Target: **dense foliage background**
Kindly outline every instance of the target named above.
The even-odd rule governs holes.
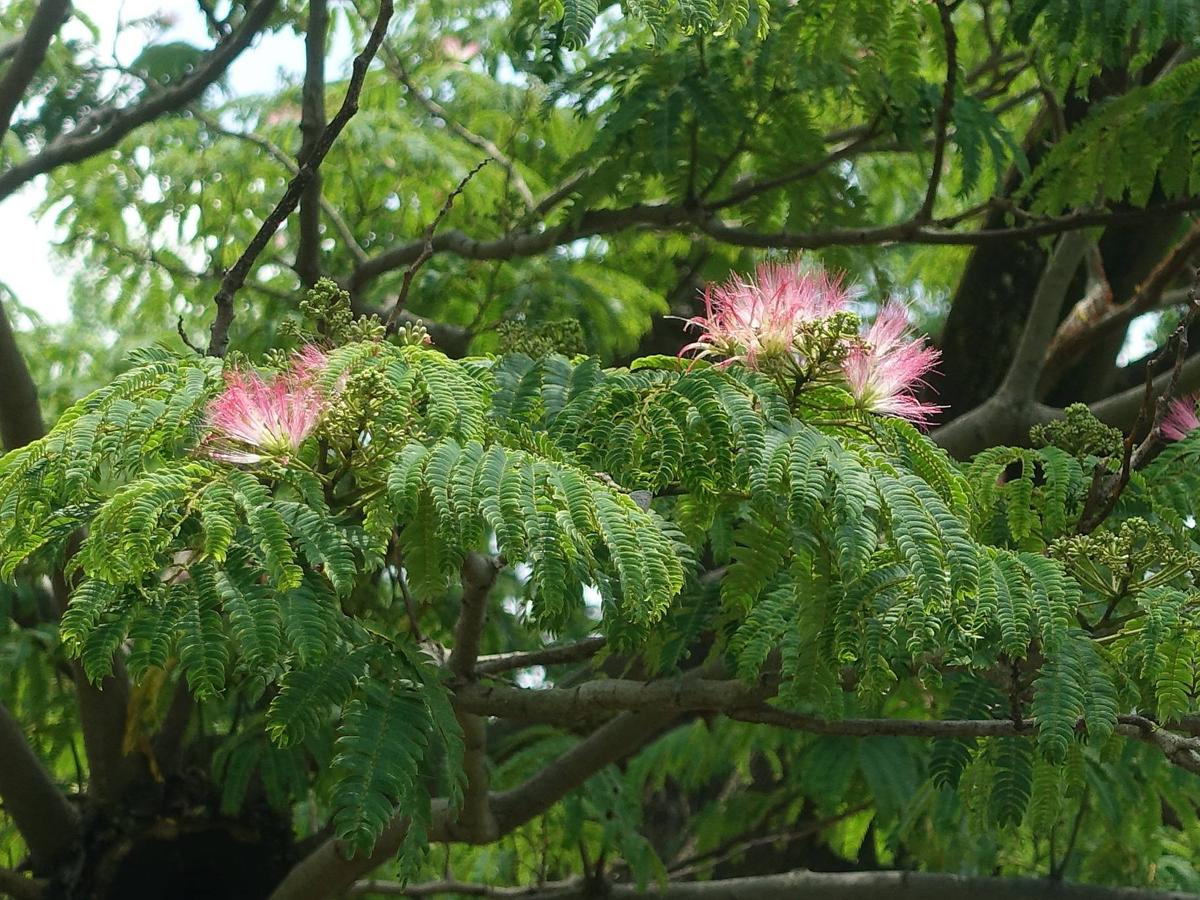
[[[622,896],[642,888],[669,896],[1165,896],[1200,891],[1197,494],[1195,260],[1200,244],[1200,11],[1191,0],[832,0],[501,4],[435,0],[397,9],[371,0],[202,2],[210,43],[165,40],[170,15],[125,24],[146,36],[145,52],[124,66],[67,0],[0,1],[0,201],[38,189],[75,275],[67,323],[40,322],[35,298],[0,292],[0,892],[22,897]],[[807,369],[791,378],[753,360],[679,362],[687,318],[706,314],[703,290],[770,259],[840,273],[856,293],[835,319],[802,328]],[[865,402],[836,375],[848,346],[894,297],[942,353],[918,401],[942,406],[928,434]],[[255,365],[265,382],[321,411],[282,442],[223,442],[211,402]],[[278,92],[233,94],[224,73],[271,31],[305,35],[304,75]]]

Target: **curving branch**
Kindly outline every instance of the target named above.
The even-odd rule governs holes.
[[[455,119],[451,113],[435,100],[419,89],[413,82],[396,51],[386,42],[382,50],[386,67],[406,88],[410,96],[432,116],[441,121],[454,134],[466,143],[476,148],[494,160],[507,174],[513,187],[529,212],[535,212],[538,204],[529,186],[513,160],[492,140],[471,130]]]
[[[71,0],[41,0],[33,14],[25,35],[12,47],[11,60],[0,77],[0,142],[4,139],[16,109],[23,99],[27,89],[42,64],[51,40],[71,12]]]
[[[1186,290],[1167,292],[1169,285],[1183,273],[1188,263],[1200,250],[1200,222],[1196,222],[1141,283],[1125,302],[1117,306],[1102,306],[1098,314],[1093,315],[1083,300],[1059,326],[1047,351],[1042,378],[1042,386],[1051,385],[1060,373],[1077,361],[1088,347],[1126,327],[1137,316],[1161,306],[1186,300]]]
[[[265,26],[279,0],[258,0],[248,10],[237,28],[201,60],[192,72],[172,87],[147,93],[144,99],[128,107],[117,109],[105,108],[92,114],[74,128],[52,141],[37,153],[0,174],[0,201],[36,177],[62,165],[81,161],[113,147],[123,138],[137,128],[162,116],[182,109],[199,98],[207,88],[221,77],[233,62]]]
[[[343,103],[304,159],[280,200],[264,221],[240,257],[224,276],[214,301],[217,311],[210,333],[209,355],[223,356],[229,341],[228,333],[234,317],[233,298],[246,280],[258,257],[275,233],[299,203],[308,186],[316,176],[320,165],[345,126],[358,110],[358,103],[368,68],[382,41],[393,12],[393,0],[382,0],[378,16],[364,48],[355,58]]]
[[[616,716],[519,786],[504,792],[490,795],[491,808],[497,823],[497,837],[503,836],[543,812],[602,768],[634,754],[671,724],[675,714],[667,711],[651,710]],[[326,840],[295,866],[268,900],[325,900],[349,889],[355,882],[394,856],[407,834],[409,819],[398,815],[380,837],[371,856],[347,858],[336,840]],[[430,841],[471,840],[471,836],[452,837],[453,813],[444,800],[435,800],[428,835]]]
[[[17,722],[4,706],[0,704],[0,775],[0,796],[4,811],[12,820],[29,848],[34,870],[38,872],[48,872],[70,852],[79,837],[79,815],[34,753]],[[0,880],[0,892],[6,888]]]

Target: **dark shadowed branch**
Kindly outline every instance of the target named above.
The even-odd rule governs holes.
[[[582,900],[598,896],[623,900],[652,896],[666,900],[870,900],[1074,900],[1195,900],[1195,894],[1146,888],[1116,888],[1036,878],[1004,878],[904,871],[841,872],[832,873],[797,870],[783,873],[697,882],[674,882],[647,892],[634,885],[609,882],[599,885],[578,880],[569,884],[553,884],[527,888],[496,888],[456,883],[446,890],[460,895],[531,900]],[[437,885],[415,885],[408,889],[393,883],[381,883],[391,889],[365,889],[369,883],[363,883],[364,889],[353,893],[417,897],[430,896]]]
[[[49,871],[55,863],[62,860],[78,839],[78,815],[34,753],[17,722],[4,706],[0,704],[0,799],[5,813],[11,818],[30,850],[35,871]],[[0,891],[5,888],[0,881]]]
[[[30,878],[6,869],[0,869],[0,897],[8,896],[16,900],[40,900],[47,895],[48,882],[42,879]]]
[[[0,303],[0,384],[4,385],[0,393],[0,436],[5,450],[11,450],[36,440],[44,434],[45,430],[36,387],[16,340],[15,335],[2,303]]]
[[[238,131],[226,128],[216,119],[200,110],[193,109],[191,114],[207,128],[214,133],[236,140],[242,141],[258,147],[287,169],[290,175],[294,177],[299,171],[299,165],[280,147],[264,135],[254,132]],[[336,207],[322,193],[317,197],[320,209],[336,232],[340,240],[358,265],[366,261],[367,255],[355,237],[352,229]],[[193,273],[191,277],[200,277]]]
[[[461,569],[462,594],[459,613],[454,632],[454,645],[448,667],[455,677],[467,682],[474,681],[481,639],[487,613],[487,599],[503,564],[499,559],[474,552],[467,554]],[[455,711],[464,736],[464,751],[463,766],[466,779],[462,808],[458,820],[452,824],[452,832],[459,838],[468,837],[474,841],[485,843],[496,839],[497,825],[492,813],[488,795],[489,787],[486,730],[486,723],[482,717],[460,710]]]

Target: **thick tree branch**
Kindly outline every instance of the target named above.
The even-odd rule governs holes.
[[[16,108],[24,98],[25,92],[41,66],[50,42],[70,13],[72,0],[41,0],[33,14],[26,32],[13,51],[11,61],[0,76],[0,143],[4,139]]]
[[[1084,231],[1073,231],[1062,236],[1046,265],[1038,284],[1026,323],[1009,368],[998,391],[1025,402],[1032,402],[1041,372],[1046,349],[1053,337],[1070,285],[1091,241]]]
[[[883,871],[831,873],[797,870],[785,873],[697,882],[672,882],[649,893],[633,885],[608,882],[598,886],[577,878],[571,882],[521,888],[490,887],[486,885],[445,882],[405,887],[393,882],[363,882],[351,891],[351,895],[379,894],[404,897],[425,897],[440,893],[497,898],[523,898],[527,900],[584,900],[598,896],[622,900],[652,896],[666,900],[874,900],[1074,900],[1196,900],[1194,894],[1145,888],[1117,888],[1065,882],[1057,879],[1011,878],[903,871]]]
[[[635,753],[670,725],[675,716],[672,710],[655,708],[634,712],[622,713],[604,724],[544,768],[516,787],[493,796],[492,806],[501,834],[506,834],[540,814],[603,768]]]
[[[78,663],[72,665],[82,728],[92,775],[90,788],[99,798],[110,797],[127,781],[131,771],[122,749],[127,692],[123,667],[118,660],[110,677],[98,689],[89,682]],[[0,304],[0,398],[0,432],[6,450],[18,448],[43,437],[45,429],[35,386],[3,309]],[[51,582],[58,616],[66,609],[70,589],[61,571],[52,573]]]
[[[474,681],[483,628],[486,620],[488,597],[503,563],[498,559],[471,551],[464,561],[461,572],[462,594],[459,613],[454,632],[454,645],[448,666],[455,677],[469,683]],[[465,748],[463,762],[466,781],[462,810],[452,829],[456,837],[469,838],[476,842],[485,843],[497,839],[497,826],[489,801],[489,778],[487,754],[486,724],[483,718],[457,709],[456,715],[463,731]]]
[[[635,753],[673,720],[673,713],[655,710],[620,715],[612,719],[522,784],[508,791],[491,795],[491,805],[498,827],[497,835],[502,836],[544,811],[603,767]],[[326,900],[349,888],[354,882],[394,856],[406,836],[409,824],[407,817],[397,816],[380,837],[371,856],[346,859],[337,841],[326,841],[293,868],[268,900]],[[452,838],[453,813],[442,799],[433,803],[432,821],[428,834],[431,842],[471,838]]]
[[[1167,288],[1184,270],[1189,261],[1200,249],[1200,222],[1197,222],[1158,264],[1125,302],[1113,308],[1102,307],[1099,316],[1090,315],[1088,309],[1080,309],[1060,324],[1047,352],[1042,379],[1043,385],[1050,385],[1064,369],[1077,361],[1086,348],[1125,327],[1136,317],[1161,305],[1185,300],[1186,291],[1168,295]]]
[[[233,267],[225,275],[215,298],[217,313],[211,328],[208,353],[215,356],[223,356],[229,341],[228,333],[234,317],[233,298],[245,281],[258,257],[278,229],[296,207],[303,193],[316,175],[320,165],[345,126],[358,110],[358,103],[368,68],[382,41],[393,12],[393,0],[382,0],[378,16],[364,48],[355,58],[343,103],[334,117],[322,131],[321,135],[289,184],[283,196],[261,226]]]
[[[36,387],[16,340],[15,335],[2,303],[0,303],[0,386],[0,436],[5,450],[15,449],[42,437],[45,431]]]
[[[306,36],[305,72],[302,90],[302,110],[300,127],[303,138],[297,162],[305,161],[314,150],[326,125],[325,98],[325,48],[328,25],[328,14],[326,0],[309,0]],[[305,285],[312,286],[320,276],[320,255],[321,179],[319,171],[315,171],[301,195],[299,214],[299,232],[295,270]]]
[[[620,679],[590,681],[572,688],[528,689],[482,683],[462,685],[455,690],[454,707],[476,714],[533,721],[569,724],[592,720],[605,713],[651,709],[673,713],[694,710],[717,711],[756,707],[774,691],[737,681],[685,677],[648,682]]]
[[[495,887],[483,884],[450,880],[417,884],[404,884],[393,881],[371,879],[355,883],[347,893],[350,896],[379,895],[417,898],[445,895],[470,896],[492,898],[519,898],[523,900],[534,900],[538,896],[555,891],[574,888],[578,882],[574,879],[528,887]]]
[[[699,882],[675,882],[653,892],[653,896],[665,900],[857,900],[1043,900],[1196,900],[1195,894],[1139,888],[1117,888],[1071,883],[1050,879],[1010,878],[902,871],[881,871],[828,873],[797,870],[792,872]],[[648,896],[635,885],[606,883],[602,887],[581,882],[574,887],[536,892],[528,900],[582,900],[599,895],[616,900],[631,900]]]
[[[147,96],[136,104],[122,109],[98,111],[70,131],[52,141],[38,153],[0,174],[0,201],[34,178],[62,165],[80,161],[110,148],[135,129],[166,114],[180,110],[199,98],[206,88],[219,79],[264,26],[277,4],[277,0],[258,0],[247,12],[238,27],[200,62],[191,73],[169,88],[147,92]]]
[[[6,869],[0,869],[0,897],[7,896],[17,900],[42,900],[46,895],[48,884],[46,880],[26,877]]]
[[[38,873],[48,872],[69,853],[79,837],[79,816],[33,752],[18,723],[4,706],[0,704],[0,796],[4,811],[14,822],[30,850],[34,869]],[[5,888],[0,881],[0,891]]]

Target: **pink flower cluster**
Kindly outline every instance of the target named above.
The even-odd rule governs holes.
[[[796,341],[806,325],[844,309],[851,297],[838,278],[819,271],[807,271],[796,265],[768,264],[758,266],[754,279],[746,279],[735,274],[726,284],[707,287],[705,293],[706,315],[693,317],[687,324],[703,330],[698,339],[684,348],[681,353],[697,350],[700,356],[716,354],[726,357],[720,366],[741,362],[756,369],[763,357],[783,358],[793,354]]]
[[[860,407],[877,414],[899,417],[925,427],[941,409],[939,405],[922,402],[917,391],[925,385],[924,377],[936,366],[940,354],[938,350],[925,344],[924,339],[911,337],[908,331],[907,313],[898,303],[890,302],[884,305],[864,337],[864,343],[851,347],[843,363],[843,370],[850,392]]]
[[[1196,412],[1197,395],[1193,394],[1172,401],[1161,423],[1161,433],[1164,438],[1171,441],[1182,440],[1195,430],[1200,427],[1200,418]]]
[[[794,263],[789,265],[769,264],[760,265],[752,279],[735,276],[723,285],[711,286],[705,292],[706,314],[688,320],[688,325],[701,331],[697,340],[684,347],[680,354],[695,352],[698,357],[720,355],[722,367],[737,363],[761,370],[804,361],[798,346],[808,330],[835,313],[846,311],[853,294],[839,277]],[[890,301],[881,309],[873,325],[855,343],[846,348],[840,373],[858,408],[868,412],[904,418],[925,427],[942,407],[922,401],[919,395],[926,375],[935,367],[940,353],[909,333],[905,308]]]
[[[275,456],[285,457],[295,452],[316,426],[328,403],[317,382],[326,365],[326,355],[318,348],[310,344],[297,353],[290,368],[267,381],[254,371],[232,371],[226,374],[226,389],[208,406],[207,419],[211,432],[206,440],[208,455],[219,460],[241,464],[253,464]]]

